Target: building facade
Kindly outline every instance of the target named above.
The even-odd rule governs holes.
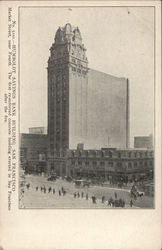
[[[103,148],[99,150],[80,150],[79,148],[76,150],[70,150],[67,152],[66,167],[66,174],[71,177],[76,178],[103,179],[104,181],[108,180],[113,183],[123,182],[128,183],[126,182],[140,181],[148,179],[153,179],[154,159],[153,151],[149,150],[131,150],[125,149],[121,150],[113,148]]]
[[[103,148],[99,150],[85,150],[83,144],[78,144],[77,149],[72,150],[70,149],[67,150],[64,156],[55,157],[55,168],[48,169],[48,160],[47,156],[48,152],[48,140],[47,135],[37,134],[21,134],[20,161],[22,167],[27,173],[40,174],[48,174],[55,173],[59,176],[66,177],[64,176],[69,176],[75,179],[81,178],[92,179],[101,179],[105,181],[110,181],[110,183],[127,182],[132,181],[153,180],[154,170],[154,154],[153,150],[127,149]]]
[[[54,168],[59,162],[55,159],[61,158],[66,155],[66,150],[76,148],[78,143],[84,143],[86,149],[98,148],[98,149],[104,146],[119,147],[129,147],[129,86],[128,79],[116,77],[88,68],[88,61],[86,55],[86,50],[82,40],[81,34],[79,28],[71,26],[71,24],[66,24],[65,26],[58,29],[55,36],[55,40],[50,49],[50,56],[48,62],[48,127],[49,149],[48,155],[49,163],[49,168]]]

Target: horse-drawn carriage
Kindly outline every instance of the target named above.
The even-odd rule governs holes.
[[[90,185],[90,181],[84,180],[75,180],[75,186],[78,187],[84,187],[82,188],[86,187],[89,187]]]
[[[130,195],[134,197],[135,198],[144,196],[145,193],[136,189],[138,188],[134,185],[133,185],[130,191]]]

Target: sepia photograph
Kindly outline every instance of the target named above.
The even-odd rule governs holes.
[[[139,209],[154,209],[155,185],[154,177],[155,173],[154,161],[155,107],[155,27],[155,11],[153,6],[71,6],[54,7],[46,6],[19,7],[19,32],[18,36],[19,52],[19,102],[20,106],[19,121],[19,209]]]

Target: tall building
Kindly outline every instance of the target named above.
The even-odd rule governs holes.
[[[128,79],[116,77],[88,68],[88,61],[86,55],[86,49],[83,43],[81,34],[78,27],[74,27],[68,23],[63,27],[59,27],[56,33],[54,42],[50,49],[50,56],[48,62],[48,127],[49,149],[49,162],[53,165],[56,158],[60,158],[65,155],[66,149],[75,149],[78,143],[84,144],[85,149],[107,147],[125,148],[129,146],[129,86]]]

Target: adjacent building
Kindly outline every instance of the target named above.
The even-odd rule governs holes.
[[[47,134],[38,134],[26,133],[22,133],[20,136],[20,163],[23,169],[26,170],[27,173],[46,173],[47,171],[47,157],[48,145],[48,141]]]
[[[77,150],[68,150],[66,157],[66,175],[70,176],[74,178],[80,178],[99,179],[108,180],[112,183],[116,183],[123,182],[128,183],[128,182],[148,180],[153,178],[154,159],[153,150],[143,150],[123,149],[121,150],[113,148],[103,148],[99,150],[83,150],[78,147]],[[62,174],[64,173],[62,170]]]
[[[150,136],[135,136],[134,139],[134,148],[139,148],[152,149],[153,147],[153,139],[152,135],[148,135]]]

